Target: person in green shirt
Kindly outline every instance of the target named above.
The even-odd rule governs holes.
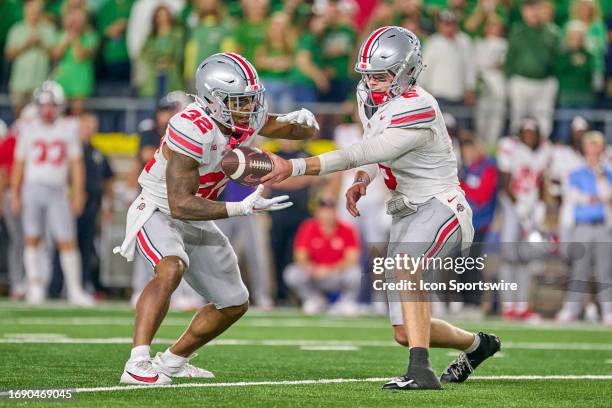
[[[217,52],[234,51],[239,47],[232,36],[233,30],[233,22],[225,18],[225,12],[222,4],[217,0],[194,0],[194,8],[198,18],[197,24],[192,28],[185,46],[185,52],[183,76],[186,82],[193,88],[194,73],[198,65],[207,57]]]
[[[181,70],[183,55],[183,30],[175,25],[170,9],[164,5],[160,5],[153,14],[152,30],[145,42],[141,52],[141,59],[145,65],[145,75],[140,90],[141,96],[154,96],[159,99],[170,91],[183,89]]]
[[[20,3],[16,0],[0,0],[0,50],[4,50],[9,29],[17,22],[23,19],[23,9]],[[3,59],[0,63],[0,92],[5,92],[8,84],[9,65],[7,60]]]
[[[595,95],[592,85],[594,72],[596,68],[594,56],[587,50],[585,40],[587,29],[585,24],[577,20],[572,20],[567,24],[564,45],[555,62],[555,69],[559,84],[559,94],[558,107],[564,109],[591,109],[595,101]],[[570,120],[561,120],[557,126],[556,137],[557,142],[568,142],[570,134]],[[576,115],[582,114],[577,111]]]
[[[52,51],[53,58],[57,61],[57,65],[53,73],[53,77],[62,87],[72,106],[82,105],[82,100],[92,95],[94,90],[94,59],[99,40],[98,34],[89,28],[87,11],[82,8],[73,8],[64,15],[63,20],[64,31],[59,36],[56,47]]]
[[[512,26],[508,39],[508,49],[505,67],[505,72],[509,80],[509,94],[511,113],[511,128],[513,132],[518,131],[522,119],[528,115],[534,117],[538,122],[542,136],[547,137],[551,134],[554,108],[558,86],[554,73],[554,68],[560,44],[559,32],[554,24],[545,24],[540,8],[540,2],[536,0],[523,0],[521,7],[523,21]]]
[[[353,69],[354,55],[356,46],[357,36],[352,24],[354,10],[346,7],[334,0],[329,3],[325,13],[328,19],[331,23],[322,41],[321,46],[323,53],[323,61],[327,75],[331,78],[329,91],[323,95],[322,101],[339,103],[344,102],[351,91],[354,80]]]
[[[42,0],[25,0],[24,5],[24,20],[13,25],[8,33],[5,49],[6,58],[12,63],[11,72],[9,80],[9,91],[13,108],[16,114],[28,103],[35,89],[39,87],[47,77],[49,70],[49,50],[53,45],[55,37],[55,28],[42,19]]]
[[[234,32],[234,36],[239,46],[239,50],[240,54],[250,61],[254,60],[256,46],[263,42],[266,35],[266,31],[268,24],[267,18],[269,9],[268,0],[253,0],[242,2],[243,17],[236,26]]]
[[[327,21],[325,16],[313,14],[308,18],[307,28],[299,39],[296,47],[295,62],[290,78],[293,84],[293,98],[295,102],[302,103],[315,103],[318,99],[318,95],[326,93],[330,87],[329,80],[324,70],[322,51],[320,45],[327,28]]]
[[[586,48],[594,57],[595,68],[594,85],[597,91],[603,90],[604,84],[605,58],[608,42],[606,26],[601,16],[601,12],[598,2],[591,0],[575,0],[571,2],[570,11],[570,17],[572,20],[580,20],[586,27],[585,39],[584,44]]]
[[[264,41],[256,47],[254,64],[264,84],[271,111],[279,112],[283,112],[289,108],[292,103],[292,91],[289,76],[294,64],[294,59],[293,54],[295,41],[289,17],[286,13],[280,12],[276,12],[270,17]]]
[[[108,80],[124,82],[128,82],[130,78],[130,61],[127,48],[126,30],[131,8],[135,0],[107,0],[100,8],[96,16],[97,27],[98,31],[102,36],[102,60],[104,64],[104,77]]]

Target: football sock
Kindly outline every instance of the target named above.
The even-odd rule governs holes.
[[[162,356],[162,360],[170,366],[172,367],[176,367],[180,366],[186,362],[187,358],[177,355],[171,352],[169,348],[167,349],[166,349]]]
[[[81,275],[81,270],[80,255],[78,251],[74,250],[69,250],[67,251],[60,251],[60,262],[66,283],[66,287],[68,295],[78,293],[83,291]]]
[[[471,345],[463,351],[467,354],[471,353],[478,349],[478,348],[480,345],[480,336],[476,334],[474,335],[474,339]]]
[[[417,368],[430,367],[428,349],[420,347],[411,347],[409,350],[409,371],[411,367]]]
[[[39,246],[34,247],[30,246],[26,246],[24,250],[24,264],[27,280],[28,285],[42,285],[42,266],[43,258],[42,260],[44,254],[39,244]]]
[[[131,351],[130,360],[133,360],[146,359],[150,357],[150,346],[148,345],[140,345],[140,346],[133,347]]]

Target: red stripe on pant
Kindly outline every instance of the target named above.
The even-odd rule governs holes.
[[[425,259],[429,259],[429,258],[433,257],[438,250],[450,235],[454,229],[458,226],[459,221],[456,216],[444,229],[441,233],[435,245],[429,252],[425,257]]]
[[[142,232],[143,231],[139,231],[137,235],[138,242],[145,253],[150,259],[152,263],[156,266],[160,259],[151,248],[147,242]]]

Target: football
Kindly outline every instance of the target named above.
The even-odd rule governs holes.
[[[273,162],[268,156],[259,149],[248,147],[238,147],[228,152],[223,158],[221,162],[221,166],[223,171],[229,178],[238,182],[244,185],[253,186],[260,183],[260,178],[272,171],[273,167]]]

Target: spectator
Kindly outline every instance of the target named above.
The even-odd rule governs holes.
[[[181,90],[183,86],[181,73],[183,46],[183,31],[176,26],[170,10],[167,6],[161,5],[155,11],[151,22],[152,31],[146,40],[141,52],[141,60],[144,64],[145,75],[140,90],[141,96],[155,96],[157,100],[170,91]]]
[[[586,26],[585,41],[585,49],[594,56],[594,68],[593,85],[595,90],[600,91],[603,89],[604,82],[605,60],[604,60],[607,49],[608,42],[606,26],[602,20],[600,8],[598,2],[593,0],[572,0],[570,8],[570,21],[566,29],[573,20],[579,20]]]
[[[310,215],[308,208],[309,188],[319,179],[310,175],[286,180],[273,186],[269,192],[269,196],[290,195],[289,201],[295,204],[289,209],[270,213],[271,224],[270,233],[270,241],[272,257],[276,274],[276,300],[283,302],[287,300],[287,289],[282,278],[283,271],[291,262],[295,236],[299,227]],[[288,140],[278,140],[280,149],[276,154],[287,160],[294,158],[304,158],[308,156],[299,148],[298,141]]]
[[[472,219],[474,230],[473,244],[470,249],[470,258],[476,259],[482,256],[487,235],[493,222],[496,205],[498,174],[496,163],[491,157],[487,156],[473,138],[462,138],[460,150],[463,164],[461,173],[460,185],[473,212]],[[482,271],[476,267],[460,275],[459,278],[463,283],[482,281]],[[480,303],[480,292],[470,291],[463,294],[463,302],[477,307]]]
[[[40,86],[47,77],[49,70],[49,51],[53,44],[55,37],[55,31],[52,25],[42,19],[42,0],[25,0],[23,9],[24,20],[13,25],[8,33],[5,51],[6,58],[13,63],[9,83],[9,88],[12,106],[15,111],[15,118],[19,115],[20,110],[28,103],[35,89]]]
[[[66,96],[71,102],[72,113],[78,116],[82,107],[83,99],[93,94],[94,86],[94,59],[99,39],[96,33],[89,28],[87,14],[84,8],[72,8],[63,17],[64,32],[60,34],[57,45],[52,52],[53,58],[58,61],[54,74],[54,78],[63,88]],[[74,109],[78,105],[80,109]]]
[[[127,42],[128,52],[132,63],[137,63],[144,45],[151,32],[153,20],[153,16],[158,7],[165,6],[169,9],[174,17],[178,16],[184,8],[185,4],[185,0],[135,0],[129,17],[127,29]],[[184,29],[191,29],[184,21],[175,19],[175,27],[179,27],[183,26]],[[190,4],[192,2],[186,1]]]
[[[195,0],[194,5],[195,13],[197,16],[197,23],[192,29],[188,40],[185,47],[185,58],[183,75],[186,82],[191,84],[197,67],[205,58],[214,53],[226,51],[233,51],[238,47],[232,36],[233,25],[231,21],[224,19],[224,9],[218,0]]]
[[[325,13],[330,22],[332,22],[323,39],[321,46],[323,51],[324,65],[329,78],[331,78],[329,90],[323,96],[323,101],[340,103],[345,101],[351,90],[353,83],[353,68],[354,52],[356,44],[356,34],[352,24],[354,10],[336,0],[329,3]]]
[[[113,88],[125,87],[125,83],[129,81],[130,77],[130,61],[127,48],[127,39],[126,30],[131,8],[135,0],[106,0],[97,13],[96,18],[99,32],[103,35],[102,44],[102,59],[104,66],[104,78],[110,83],[115,83],[119,81]]]
[[[558,316],[558,321],[565,322],[575,320],[580,313],[591,275],[593,270],[598,286],[596,296],[600,304],[604,325],[612,327],[612,252],[609,245],[612,240],[612,220],[610,211],[612,210],[612,168],[604,162],[605,139],[601,133],[596,131],[591,131],[584,135],[582,146],[586,164],[570,173],[569,177],[570,197],[575,223],[573,231],[573,242],[582,244],[583,248],[580,255],[574,256],[571,275],[564,305]]]
[[[260,44],[265,40],[268,23],[267,19],[269,10],[269,0],[241,0],[242,9],[244,17],[239,23],[235,29],[234,33],[237,43],[239,44],[240,52],[247,60],[252,61],[254,60],[256,48]]]
[[[323,56],[319,45],[322,40],[327,28],[327,22],[325,16],[312,14],[309,18],[306,31],[302,35],[298,41],[296,49],[295,62],[291,77],[293,84],[293,98],[295,102],[302,103],[312,103],[318,101],[318,93],[323,94],[329,90],[330,84],[328,79],[323,69]]]
[[[502,0],[478,0],[477,3],[470,14],[465,21],[464,29],[471,35],[480,37],[481,36],[486,35],[487,26],[493,18],[498,21],[503,26],[509,22],[509,11]]]
[[[479,140],[488,146],[493,146],[501,136],[505,126],[507,86],[503,68],[505,63],[508,46],[507,40],[503,36],[503,23],[497,16],[491,15],[487,21],[485,31],[485,38],[477,40],[475,46],[475,58],[479,77],[482,82],[482,91],[478,98],[476,110],[476,129]]]
[[[340,292],[338,301],[334,309],[343,314],[353,315],[357,313],[357,299],[360,287],[361,273],[358,265],[359,253],[359,241],[356,231],[351,227],[337,220],[336,207],[336,201],[330,198],[323,197],[318,201],[318,205],[314,219],[306,220],[300,227],[295,238],[294,253],[294,263],[288,266],[283,274],[287,286],[293,290],[301,300],[304,313],[309,314],[315,314],[323,311],[327,302],[324,295],[334,292]]]
[[[8,275],[10,295],[12,299],[21,299],[25,296],[24,277],[23,255],[24,245],[24,236],[20,217],[14,215],[11,210],[11,196],[10,185],[11,171],[13,166],[16,141],[16,132],[14,128],[8,131],[4,122],[0,120],[0,219],[2,219],[7,229],[8,241]]]
[[[6,43],[8,33],[11,27],[17,22],[23,19],[23,9],[20,4],[20,1],[14,0],[0,0],[0,50],[4,50]],[[9,65],[8,60],[3,59],[0,63],[0,92],[5,92],[8,79],[9,69]]]
[[[528,115],[534,116],[537,120],[542,136],[547,139],[551,132],[555,101],[558,88],[558,83],[554,75],[554,64],[557,57],[559,46],[559,33],[551,24],[543,25],[538,0],[524,0],[521,6],[522,22],[516,23],[512,26],[508,39],[508,53],[506,59],[505,71],[509,79],[509,92],[511,115],[511,128],[513,133],[518,131],[522,118]]]
[[[564,46],[557,58],[555,65],[556,74],[559,81],[559,99],[558,106],[562,109],[570,109],[585,110],[593,107],[595,98],[592,86],[595,66],[593,55],[585,47],[585,37],[586,28],[582,22],[575,20],[567,24]],[[556,134],[556,141],[567,144],[570,134],[570,120],[560,120]],[[574,114],[581,114],[580,111]]]
[[[290,22],[288,16],[280,11],[271,16],[267,29],[265,39],[256,49],[254,61],[266,89],[266,94],[271,102],[270,110],[276,112],[283,112],[288,110],[292,103],[292,94],[291,85],[289,78],[294,62],[293,54],[294,44],[294,38],[291,31]]]
[[[612,15],[607,18],[606,22],[607,28],[607,37],[608,41],[605,64],[605,78],[604,101],[604,107],[612,107]]]
[[[423,48],[423,64],[427,67],[420,76],[420,82],[422,86],[435,96],[443,109],[472,105],[475,101],[475,94],[476,76],[472,45],[470,38],[458,28],[457,19],[454,13],[447,10],[440,13],[437,25],[437,32],[429,37]]]

